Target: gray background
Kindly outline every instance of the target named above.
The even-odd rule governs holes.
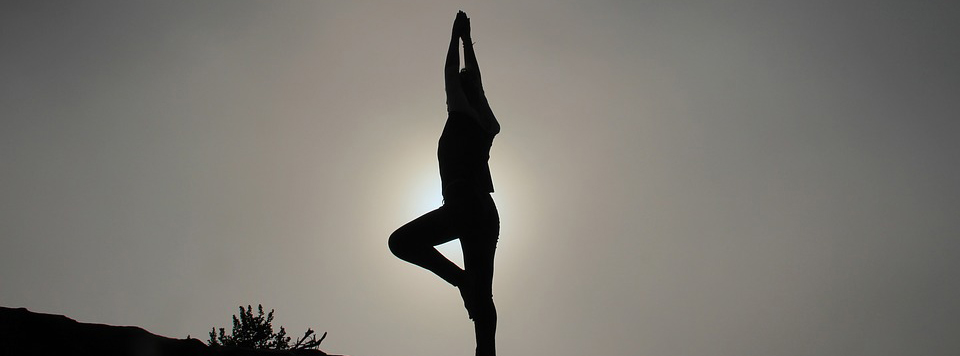
[[[503,225],[498,253],[495,292],[500,313],[499,348],[501,355],[957,355],[960,350],[960,191],[959,7],[950,1],[464,1],[3,1],[0,14],[0,305],[68,315],[81,321],[140,326],[164,336],[204,338],[212,325],[228,327],[238,305],[263,303],[293,335],[309,327],[329,333],[324,350],[355,355],[470,355],[473,349],[472,329],[454,288],[389,254],[385,238],[398,226],[441,203],[434,150],[445,117],[441,67],[456,9],[468,11],[490,102],[503,125],[491,161]],[[456,244],[441,248],[456,259]]]

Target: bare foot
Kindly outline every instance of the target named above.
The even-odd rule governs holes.
[[[467,310],[469,318],[472,320],[474,319],[474,308],[476,301],[475,285],[475,281],[471,278],[465,276],[458,287],[462,298],[464,302],[464,305]]]

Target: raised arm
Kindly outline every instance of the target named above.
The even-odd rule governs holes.
[[[477,78],[479,79],[480,75],[479,67],[473,45],[471,34],[470,18],[466,18],[466,24],[461,36],[463,41],[465,68],[476,73]]]
[[[481,125],[489,132],[495,134],[500,131],[500,126],[488,103],[482,86],[481,75],[472,40],[471,33],[470,19],[467,17],[465,28],[461,37],[463,41],[464,57],[465,66],[475,77],[479,93],[479,101],[474,106],[479,115]]]
[[[457,81],[457,75],[460,69],[460,56],[458,47],[460,34],[457,32],[461,32],[462,22],[461,18],[458,14],[458,16],[454,23],[445,63],[444,70],[445,80],[449,86],[451,80]]]
[[[461,88],[459,75],[460,65],[460,56],[458,47],[465,23],[466,19],[466,14],[461,11],[454,22],[444,68],[445,91],[447,98],[447,103],[448,111],[470,111],[470,106],[465,94]]]
[[[460,11],[454,23],[444,71],[448,111],[451,112],[458,111],[466,113],[476,119],[483,129],[492,134],[497,134],[500,130],[500,126],[489,105],[483,91],[478,64],[471,40],[470,21],[464,12]],[[472,77],[470,86],[475,85],[476,90],[475,97],[468,99],[461,82],[462,78],[459,69],[459,50],[457,46],[461,38],[464,43],[464,50],[466,75]]]

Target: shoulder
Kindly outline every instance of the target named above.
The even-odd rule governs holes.
[[[470,122],[470,125],[477,128],[484,133],[490,136],[496,136],[501,130],[499,123],[493,115],[486,115],[471,108],[464,110],[453,110],[448,112],[448,116],[451,118],[456,118],[461,120],[464,122]]]

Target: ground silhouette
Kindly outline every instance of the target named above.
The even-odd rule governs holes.
[[[209,346],[197,339],[174,339],[153,334],[141,328],[133,326],[117,326],[78,322],[65,316],[32,312],[24,308],[12,308],[0,307],[0,355],[16,356],[25,355],[79,355],[182,356],[250,356],[283,355],[324,356],[329,354],[318,350],[257,350],[237,347],[217,346]]]

